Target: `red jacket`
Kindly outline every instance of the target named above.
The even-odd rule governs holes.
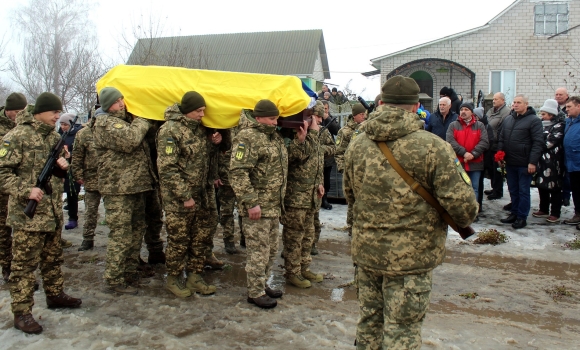
[[[484,124],[476,120],[475,116],[473,116],[470,122],[466,123],[462,118],[459,118],[449,126],[446,137],[447,142],[449,142],[458,156],[458,158],[466,171],[483,171],[484,167],[483,162],[483,154],[489,147],[489,142],[487,132]],[[464,156],[467,151],[475,157],[466,163],[464,160]]]

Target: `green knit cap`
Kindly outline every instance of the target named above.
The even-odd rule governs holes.
[[[277,107],[272,101],[265,99],[263,99],[258,102],[255,106],[254,110],[253,111],[254,117],[266,117],[279,116],[279,111]]]
[[[313,114],[323,118],[324,116],[324,106],[322,102],[320,101],[316,101],[316,103],[314,107],[313,108]]]
[[[195,91],[190,91],[185,93],[181,101],[181,105],[179,106],[180,110],[184,115],[189,113],[202,107],[205,107],[206,105],[205,101],[202,95]]]
[[[49,111],[62,111],[63,107],[61,99],[56,95],[52,93],[48,92],[44,92],[37,97],[34,108],[32,113],[33,115],[38,114]]]
[[[353,105],[352,110],[352,115],[355,116],[361,113],[365,113],[367,111],[365,107],[361,104],[359,103],[357,103]]]
[[[381,98],[382,102],[394,104],[414,104],[418,102],[420,89],[415,80],[404,76],[397,75],[387,80],[382,87],[381,92],[382,90]]]
[[[9,95],[6,100],[5,106],[5,110],[9,111],[18,110],[22,110],[26,107],[27,103],[27,100],[25,96],[21,93],[14,92]]]
[[[113,87],[105,87],[100,91],[99,96],[99,101],[103,110],[103,111],[107,112],[114,103],[120,98],[124,97],[121,92],[117,89]]]

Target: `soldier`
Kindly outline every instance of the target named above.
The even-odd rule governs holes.
[[[286,282],[300,288],[311,288],[311,282],[322,282],[323,276],[310,271],[309,266],[312,260],[310,253],[315,236],[314,223],[314,218],[320,207],[320,200],[324,194],[323,178],[324,152],[319,142],[319,127],[317,119],[314,115],[310,124],[304,121],[304,126],[284,139],[288,152],[288,177],[284,201],[285,213],[282,217],[283,231],[282,235],[283,241],[285,265],[285,276]],[[320,115],[324,114],[324,106],[318,101],[314,108],[314,114]]]
[[[205,258],[204,265],[214,269],[219,270],[223,268],[224,262],[216,258],[213,252],[213,239],[216,233],[219,220],[216,198],[216,185],[220,185],[214,181],[218,178],[218,169],[219,147],[222,141],[222,135],[214,129],[212,130],[206,128],[206,133],[208,141],[207,143],[209,159],[209,167],[206,179],[204,192],[207,196],[208,212],[203,218],[204,226],[211,227],[210,234],[205,236],[204,244],[205,250]]]
[[[8,214],[8,209],[9,195],[0,192],[0,266],[2,269],[2,276],[5,282],[7,282],[10,274],[12,255],[11,251],[12,243],[12,231],[11,227],[6,225],[6,221]],[[17,113],[24,109],[27,105],[27,101],[24,95],[20,93],[11,93],[6,100],[5,106],[0,107],[0,137],[4,137],[8,132],[16,126],[15,120]]]
[[[458,161],[450,145],[437,136],[424,130],[416,112],[419,107],[419,87],[413,79],[396,75],[383,85],[380,105],[370,120],[366,122],[365,131],[353,140],[345,155],[344,180],[344,191],[349,203],[353,204],[354,221],[352,239],[352,258],[356,267],[355,276],[358,288],[359,314],[356,342],[358,349],[418,349],[422,346],[421,327],[429,302],[432,283],[432,270],[443,262],[447,232],[447,225],[437,211],[408,185],[386,159],[378,144],[384,142],[390,148],[395,159],[410,175],[435,197],[460,227],[465,227],[474,221],[478,211],[478,205],[467,176]]]
[[[348,121],[347,125],[340,129],[337,135],[336,142],[336,149],[335,156],[338,172],[343,173],[344,169],[344,155],[354,135],[360,124],[364,122],[366,117],[366,110],[362,104],[358,103],[352,106],[352,111],[353,119]],[[347,227],[350,237],[352,234],[352,207],[350,203],[348,203],[347,214]]]
[[[99,214],[98,211],[101,199],[101,195],[98,189],[98,180],[97,176],[98,170],[98,158],[93,139],[93,132],[95,117],[89,119],[87,126],[83,128],[78,132],[74,141],[75,156],[72,161],[71,165],[73,176],[76,182],[84,186],[85,190],[85,195],[84,199],[85,205],[85,214],[83,232],[83,240],[81,245],[77,250],[82,251],[93,249],[94,245],[95,230]]]
[[[235,254],[239,253],[235,245],[234,236],[234,220],[235,194],[229,180],[229,166],[231,155],[231,130],[228,129],[222,132],[225,134],[224,141],[227,141],[222,143],[224,151],[219,153],[218,164],[218,173],[219,179],[216,181],[218,185],[218,195],[220,208],[219,213],[219,221],[223,231],[223,239],[226,253],[231,254]]]
[[[81,306],[82,300],[71,297],[63,292],[63,276],[61,268],[63,261],[63,253],[61,243],[61,232],[63,224],[62,199],[63,184],[62,180],[68,171],[68,162],[62,157],[58,158],[50,184],[52,188],[52,194],[46,196],[40,188],[34,186],[37,179],[50,152],[60,138],[54,129],[63,106],[59,97],[51,93],[46,92],[39,95],[35,105],[30,105],[18,114],[19,124],[4,136],[0,153],[0,192],[10,194],[8,225],[14,229],[12,251],[13,255],[9,285],[12,301],[12,311],[14,315],[14,327],[26,333],[40,334],[43,328],[36,322],[31,313],[35,282],[34,271],[40,267],[48,308],[76,308]],[[36,200],[38,204],[34,218],[30,219],[23,212],[29,200]]]
[[[276,132],[279,110],[271,100],[260,100],[256,105],[253,112],[243,111],[240,121],[240,131],[233,140],[230,167],[230,179],[238,204],[238,212],[242,219],[243,231],[246,237],[247,259],[246,265],[248,293],[247,301],[263,308],[273,308],[278,304],[274,298],[282,297],[282,291],[269,288],[266,282],[271,272],[278,246],[279,218],[283,211],[288,165],[288,158],[283,138]]]
[[[166,218],[167,239],[166,258],[167,275],[166,288],[178,297],[189,297],[193,291],[205,295],[215,293],[216,287],[205,283],[202,277],[208,238],[212,232],[209,201],[212,200],[205,191],[209,173],[209,150],[205,127],[200,122],[204,116],[205,100],[200,94],[194,91],[189,91],[182,96],[181,104],[177,103],[167,108],[165,115],[166,122],[160,129],[158,135],[158,156],[157,163],[160,176],[161,191]],[[180,279],[185,268],[187,276],[185,283]]]
[[[94,144],[98,155],[98,187],[104,199],[108,225],[110,229],[104,277],[107,284],[106,291],[125,294],[137,294],[139,290],[128,284],[135,285],[138,281],[139,252],[146,227],[145,208],[145,200],[146,192],[153,191],[156,181],[148,145],[144,138],[151,125],[147,119],[132,116],[126,112],[122,93],[114,87],[104,87],[98,95],[102,106],[95,113],[95,121],[93,129]]]

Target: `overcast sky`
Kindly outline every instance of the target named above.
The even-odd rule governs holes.
[[[280,1],[251,0],[239,1],[225,0],[219,1],[177,0],[150,1],[146,0],[96,0],[93,19],[96,24],[100,45],[100,52],[108,56],[117,63],[122,63],[117,47],[124,29],[128,34],[131,26],[139,22],[139,17],[159,19],[163,24],[164,35],[187,35],[315,29],[322,29],[328,57],[331,79],[326,82],[337,84],[341,88],[352,78],[351,88],[358,93],[366,87],[366,92],[361,95],[372,100],[380,90],[379,79],[365,78],[359,73],[375,69],[370,64],[371,59],[415,45],[483,25],[511,4],[513,0],[448,0],[444,2],[428,0],[382,1],[361,0],[350,2],[340,0],[326,1],[310,1],[296,0],[284,2]],[[7,21],[11,11],[2,11],[2,31],[7,32]],[[4,9],[26,3],[26,0],[17,0],[0,6]]]

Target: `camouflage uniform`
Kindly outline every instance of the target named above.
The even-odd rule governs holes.
[[[38,204],[34,218],[30,220],[23,211],[28,202],[31,191],[53,146],[58,142],[59,137],[54,128],[35,119],[32,114],[34,106],[30,105],[19,113],[19,124],[4,136],[0,153],[0,192],[9,193],[9,214],[7,224],[14,229],[12,250],[13,256],[9,283],[12,300],[12,312],[16,315],[29,314],[34,303],[33,298],[35,278],[34,271],[40,267],[45,295],[54,297],[63,291],[63,278],[61,267],[63,260],[61,241],[61,233],[63,222],[62,200],[63,184],[62,179],[67,173],[58,168],[51,179],[52,195],[45,194]]]
[[[12,258],[11,248],[12,246],[12,231],[11,227],[6,225],[6,221],[8,214],[8,209],[9,195],[0,193],[0,268],[5,269],[9,269]],[[6,116],[3,105],[0,109],[0,138],[5,136],[8,132],[16,126],[16,123]]]
[[[219,222],[223,230],[223,239],[224,243],[234,243],[234,218],[235,198],[235,194],[229,180],[229,166],[231,155],[231,149],[225,152],[220,153],[218,161],[218,175],[222,183],[218,190],[218,196],[220,205],[219,218]]]
[[[360,311],[360,316],[357,328],[357,345],[359,349],[417,349],[421,347],[420,329],[429,303],[432,270],[443,262],[447,232],[447,225],[436,210],[410,188],[401,177],[388,163],[376,142],[385,141],[402,167],[440,202],[459,226],[466,227],[476,218],[478,207],[471,186],[464,182],[461,175],[463,168],[456,165],[456,157],[449,144],[423,129],[417,116],[402,109],[382,104],[373,119],[367,121],[364,132],[353,140],[345,155],[344,190],[347,201],[353,205],[354,221],[352,239],[352,257],[357,269],[357,281]]]
[[[161,237],[161,232],[163,225],[163,212],[159,188],[159,184],[155,183],[155,190],[146,192],[145,202],[146,214],[146,220],[147,228],[144,235],[144,239],[149,253],[162,253],[164,243]],[[154,126],[150,128],[145,137],[145,140],[149,146],[150,156],[157,180],[159,177],[157,170],[157,162],[156,135],[160,126],[160,122],[156,121],[151,121]]]
[[[288,165],[288,155],[282,138],[276,131],[276,126],[268,126],[258,123],[247,111],[243,111],[240,120],[240,132],[236,135],[232,144],[232,152],[230,164],[230,181],[238,202],[238,212],[242,219],[243,231],[246,237],[247,261],[245,269],[247,273],[248,297],[253,298],[258,298],[265,294],[265,283],[271,272],[278,246],[279,217],[283,211]],[[257,206],[261,206],[261,218],[257,220],[248,220],[248,210]]]
[[[110,229],[104,277],[110,286],[126,284],[125,275],[131,275],[136,274],[139,261],[139,255],[134,253],[139,252],[143,235],[146,228],[145,200],[146,192],[153,190],[156,182],[154,170],[152,166],[149,147],[144,138],[151,125],[145,118],[134,118],[131,122],[131,116],[124,111],[106,113],[100,109],[95,112],[95,123],[93,129],[94,144],[97,150],[98,158],[98,183],[99,189],[104,198],[104,204],[107,216],[107,223]]]
[[[334,157],[336,150],[336,146],[331,134],[328,129],[324,129],[322,133],[319,133],[319,139],[320,147],[322,148],[325,160],[329,157]],[[318,243],[320,237],[321,231],[321,226],[319,216],[321,206],[319,201],[318,203],[317,210],[314,217],[314,223],[315,237],[313,243],[314,244]]]
[[[358,125],[355,121],[351,119],[344,127],[340,129],[337,135],[336,142],[336,150],[335,157],[337,164],[337,170],[342,174],[344,170],[344,157],[353,136],[355,132],[358,127]],[[352,211],[352,205],[347,200],[348,207],[347,210],[347,224],[349,235],[352,233],[352,224],[353,220]]]
[[[317,195],[319,186],[323,184],[324,151],[319,142],[319,131],[309,129],[304,142],[300,143],[296,135],[293,140],[285,138],[288,151],[288,178],[284,203],[287,212],[282,217],[283,231],[282,235],[283,239],[285,264],[285,277],[288,278],[293,275],[301,275],[301,271],[307,271],[312,259],[310,253],[315,236],[314,227],[314,217],[316,212],[320,207],[320,200]]]
[[[181,113],[177,104],[167,108],[165,115],[166,122],[160,129],[158,135],[158,157],[157,161],[160,177],[162,200],[166,216],[167,241],[166,256],[167,273],[174,276],[181,274],[184,268],[189,272],[200,274],[203,270],[203,264],[206,256],[207,240],[212,234],[210,201],[214,201],[206,191],[207,187],[209,166],[208,140],[206,136],[206,128],[198,121],[187,118]],[[192,198],[196,205],[192,208],[185,208],[183,203]]]
[[[84,180],[85,195],[84,199],[85,205],[85,221],[83,229],[83,240],[90,241],[94,241],[95,231],[99,215],[98,210],[101,199],[101,195],[98,188],[98,158],[93,139],[93,129],[95,118],[91,118],[87,126],[81,129],[77,134],[74,141],[75,156],[73,158],[71,166],[73,176],[75,181]]]
[[[206,260],[210,260],[212,258],[214,245],[213,240],[217,231],[219,219],[216,200],[216,191],[214,183],[214,180],[218,178],[218,168],[219,146],[213,144],[209,138],[211,134],[206,128],[206,138],[207,142],[206,145],[209,158],[208,171],[205,183],[205,188],[204,193],[206,194],[207,202],[207,214],[200,218],[203,226],[211,228],[209,235],[204,235],[204,243]]]

